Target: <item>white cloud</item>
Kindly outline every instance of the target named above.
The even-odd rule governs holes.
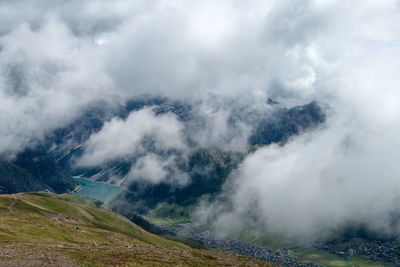
[[[176,149],[181,151],[186,149],[186,145],[182,136],[183,125],[179,121],[175,115],[169,113],[156,116],[151,108],[145,108],[141,110],[133,112],[124,120],[119,118],[114,118],[105,124],[99,132],[91,135],[85,146],[84,154],[78,161],[78,165],[83,166],[98,166],[109,161],[131,158],[133,155],[143,153],[142,143],[147,136],[154,140],[155,150],[161,150]]]
[[[62,126],[77,114],[85,105],[107,97],[111,98],[113,93],[106,90],[112,87],[112,81],[105,76],[98,76],[98,73],[102,73],[102,66],[99,62],[99,52],[88,40],[75,37],[63,23],[54,18],[49,18],[46,24],[38,30],[33,30],[26,24],[21,24],[6,35],[0,37],[0,44],[1,48],[0,59],[0,151],[15,151],[29,144],[33,141],[42,138],[45,133],[52,129]]]
[[[271,146],[260,149],[248,157],[227,183],[224,195],[230,203],[208,203],[199,210],[202,217],[207,214],[221,231],[236,233],[240,230],[256,229],[261,234],[269,232],[282,234],[287,237],[324,237],[350,224],[365,225],[380,234],[399,233],[399,226],[395,219],[398,214],[400,183],[398,179],[400,172],[397,162],[399,157],[400,143],[396,137],[400,132],[400,92],[399,87],[400,51],[389,44],[398,39],[400,31],[392,26],[399,24],[399,3],[395,1],[377,1],[355,2],[331,1],[325,5],[316,4],[312,1],[305,1],[292,5],[285,1],[277,7],[275,15],[276,23],[270,25],[267,32],[277,37],[279,42],[284,44],[281,56],[291,54],[290,60],[297,59],[305,64],[289,64],[284,60],[277,68],[288,72],[277,81],[284,84],[276,93],[291,96],[296,89],[305,97],[313,96],[327,102],[336,110],[327,128],[293,140],[285,146]],[[312,69],[311,75],[299,79],[291,69],[292,65],[300,69]]]
[[[298,237],[326,237],[350,224],[365,225],[381,234],[398,233],[400,229],[394,220],[398,210],[400,187],[398,176],[399,172],[397,160],[400,155],[400,145],[396,137],[400,132],[400,128],[388,127],[377,129],[373,132],[365,128],[355,128],[347,126],[348,120],[333,123],[327,128],[293,140],[285,146],[272,146],[261,148],[247,158],[235,174],[225,193],[232,204],[232,209],[222,212],[217,205],[213,211],[218,213],[216,225],[222,231],[230,233],[251,228],[266,233],[277,233],[289,238]]]
[[[176,160],[174,156],[163,158],[155,154],[150,153],[145,156],[138,159],[134,166],[127,175],[127,179],[131,181],[137,181],[144,182],[152,184],[158,184],[162,182],[171,183],[169,184],[184,186],[189,182],[189,177],[184,173],[177,168],[176,164]]]

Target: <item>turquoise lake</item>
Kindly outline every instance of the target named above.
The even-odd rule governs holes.
[[[110,201],[123,190],[123,188],[119,186],[109,184],[100,182],[93,181],[86,178],[80,177],[78,178],[74,178],[76,182],[80,184],[81,188],[79,191],[75,192],[75,194],[89,197],[94,198],[101,201],[105,203],[107,203]]]

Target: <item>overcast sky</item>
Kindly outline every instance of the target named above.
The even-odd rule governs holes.
[[[192,101],[206,97],[210,92],[222,99],[229,98],[244,99],[244,105],[265,108],[256,104],[261,99],[271,96],[287,104],[304,103],[314,100],[325,102],[336,111],[324,129],[309,133],[292,141],[284,147],[272,146],[259,149],[248,157],[233,176],[226,192],[233,204],[233,209],[219,215],[216,221],[222,224],[233,217],[240,218],[252,208],[257,215],[256,226],[294,235],[332,231],[349,222],[366,222],[376,230],[398,231],[397,226],[390,223],[400,195],[399,137],[400,129],[400,3],[396,0],[327,0],[207,1],[150,0],[124,1],[45,1],[2,0],[0,4],[0,152],[16,152],[43,138],[46,133],[75,119],[85,107],[98,101],[120,103],[132,97],[147,93]],[[114,119],[89,140],[87,153],[80,164],[87,165],[102,163],[113,155],[117,158],[127,156],[143,134],[156,131],[159,146],[173,146],[183,150],[186,146],[180,137],[183,126],[171,115],[155,117],[151,110],[144,110],[130,115],[126,120]],[[211,116],[215,140],[222,140],[227,110]],[[163,164],[154,154],[144,158],[139,172],[144,176],[154,163]],[[119,144],[120,149],[110,152],[109,138],[126,140],[127,144]],[[212,216],[220,207],[215,204],[201,210]],[[99,154],[95,147],[104,147],[111,153]],[[233,229],[239,228],[249,222],[238,220]],[[174,143],[165,142],[164,136],[175,136]],[[133,125],[137,123],[145,125],[139,132]],[[159,179],[150,175],[153,182]]]

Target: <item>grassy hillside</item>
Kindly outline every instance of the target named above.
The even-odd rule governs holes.
[[[261,263],[248,258],[234,255],[226,252],[211,250],[196,250],[180,243],[168,240],[149,233],[145,231],[125,218],[121,216],[87,202],[85,198],[69,195],[56,195],[44,193],[35,193],[33,194],[22,194],[0,195],[0,261],[3,266],[266,266]]]

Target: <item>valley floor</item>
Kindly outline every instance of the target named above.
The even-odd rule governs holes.
[[[172,232],[179,236],[199,242],[208,248],[218,249],[232,251],[241,255],[252,257],[274,265],[281,266],[312,267],[322,266],[333,267],[361,267],[400,266],[400,239],[396,239],[388,241],[372,240],[367,240],[360,238],[355,238],[348,240],[320,242],[314,242],[306,244],[288,243],[276,238],[266,238],[259,240],[252,238],[237,237],[237,239],[229,238],[218,238],[216,234],[206,229],[202,226],[188,221],[149,217],[147,218],[166,231]]]

